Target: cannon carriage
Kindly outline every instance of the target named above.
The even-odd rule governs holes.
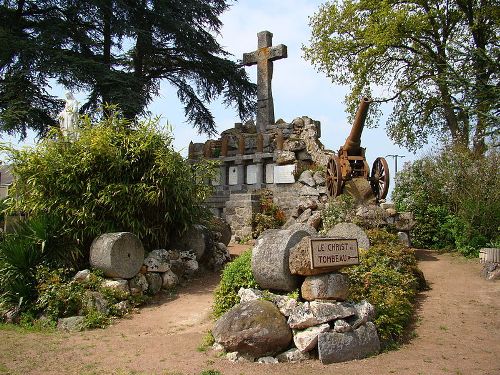
[[[387,195],[389,187],[389,169],[386,161],[383,157],[379,157],[374,161],[370,174],[370,169],[365,157],[365,148],[361,147],[361,137],[371,99],[364,97],[359,105],[351,131],[344,144],[339,150],[337,155],[332,155],[327,164],[326,178],[327,192],[330,197],[336,197],[342,193],[345,182],[355,178],[363,178],[369,181],[372,190],[377,200],[385,199]]]

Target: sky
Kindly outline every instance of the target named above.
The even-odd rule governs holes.
[[[241,0],[234,3],[220,18],[224,25],[218,39],[225,50],[231,53],[234,60],[241,60],[244,52],[251,52],[257,49],[257,32],[267,30],[273,33],[273,45],[284,44],[288,46],[288,58],[275,61],[272,85],[276,120],[281,118],[290,123],[295,117],[308,116],[321,122],[322,135],[321,140],[327,149],[336,150],[343,145],[352,125],[348,122],[343,101],[349,87],[335,85],[322,73],[316,71],[309,62],[303,59],[302,46],[308,44],[310,37],[309,17],[313,15],[324,1],[314,0]],[[198,133],[185,119],[183,107],[177,98],[176,91],[165,83],[161,87],[160,94],[149,107],[151,114],[161,116],[162,123],[168,123],[173,127],[174,148],[185,156],[189,142],[205,142],[207,137]],[[403,162],[413,160],[419,156],[394,145],[386,135],[383,120],[377,129],[364,129],[362,137],[362,146],[366,148],[366,157],[370,166],[377,157],[395,154],[405,156],[398,162],[400,170]],[[234,108],[227,108],[219,102],[214,102],[209,107],[214,115],[219,133],[240,121]],[[256,66],[245,67],[251,80],[256,83]],[[63,99],[63,89],[55,87],[53,93]],[[77,100],[84,101],[85,93],[75,93]],[[384,116],[389,116],[390,106],[382,107]],[[35,142],[30,136],[23,144],[31,145]],[[393,171],[394,163],[392,158],[388,158],[389,167]],[[12,137],[6,140],[16,143],[16,139]]]

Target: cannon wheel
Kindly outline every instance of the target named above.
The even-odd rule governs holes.
[[[342,175],[341,171],[340,160],[338,156],[332,155],[329,160],[327,166],[326,180],[327,190],[328,196],[335,198],[336,196],[340,195],[342,187]]]
[[[389,182],[390,178],[388,165],[384,157],[378,157],[374,162],[372,168],[370,181],[371,183],[372,190],[378,200],[386,198],[388,192],[389,186]]]

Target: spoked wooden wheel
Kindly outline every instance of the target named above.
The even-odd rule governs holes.
[[[342,176],[339,157],[335,155],[332,155],[329,160],[327,165],[326,180],[327,190],[328,196],[334,198],[340,194],[342,189]]]
[[[389,182],[390,178],[388,165],[384,157],[379,157],[374,161],[371,173],[370,181],[372,190],[377,199],[378,200],[386,198],[388,192],[389,186]]]

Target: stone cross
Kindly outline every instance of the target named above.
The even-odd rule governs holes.
[[[273,70],[273,61],[278,59],[287,58],[287,47],[282,44],[276,46],[272,46],[272,33],[268,31],[262,31],[257,34],[258,38],[258,49],[252,53],[243,53],[243,64],[249,66],[257,64],[257,99],[258,99],[256,124],[258,132],[265,132],[267,126],[274,123],[274,109],[271,86]]]

